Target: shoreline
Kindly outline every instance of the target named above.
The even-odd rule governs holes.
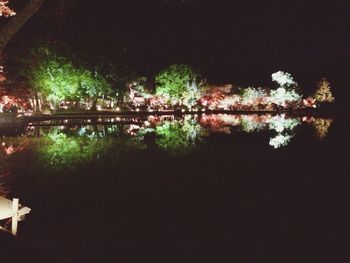
[[[179,116],[188,115],[217,114],[240,115],[264,115],[268,114],[275,115],[286,114],[292,116],[304,116],[327,117],[333,117],[343,112],[333,109],[295,109],[291,110],[271,111],[234,110],[217,110],[179,111],[175,110],[163,111],[90,111],[68,112],[59,112],[51,114],[34,114],[30,116],[21,116],[18,114],[10,113],[0,114],[0,123],[4,124],[9,123],[28,123],[32,121],[43,120],[75,119],[79,119],[117,117],[143,117],[152,115],[159,116],[172,115]]]

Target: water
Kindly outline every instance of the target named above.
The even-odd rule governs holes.
[[[272,115],[210,115],[200,114],[181,117],[167,116],[122,117],[82,119],[60,119],[36,122],[14,128],[0,128],[2,136],[0,149],[1,193],[9,198],[16,196],[33,210],[25,221],[20,223],[19,238],[48,262],[234,262],[348,262],[350,241],[349,192],[349,156],[343,153],[349,149],[348,124],[347,120],[304,116]]]

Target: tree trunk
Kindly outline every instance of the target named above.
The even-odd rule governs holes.
[[[35,91],[34,95],[35,97],[34,96],[35,100],[35,112],[40,112],[41,110],[39,99],[39,96],[37,92]]]
[[[94,98],[92,102],[92,105],[90,110],[92,111],[96,111],[97,109],[97,103],[98,99],[96,98]]]
[[[37,12],[44,2],[46,0],[30,0],[28,4],[22,9],[12,18],[4,25],[0,31],[0,54],[6,46],[14,36],[26,23],[32,16],[34,14]]]

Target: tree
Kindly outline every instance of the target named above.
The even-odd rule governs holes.
[[[330,103],[334,102],[335,99],[332,94],[330,89],[331,89],[330,83],[324,78],[318,83],[318,88],[315,93],[314,96],[317,102],[324,103]]]
[[[22,27],[40,8],[45,1],[46,0],[30,0],[22,9],[17,12],[17,14],[12,11],[12,9],[9,9],[7,5],[7,1],[0,1],[0,13],[3,16],[12,16],[16,14],[16,16],[11,19],[0,29],[0,54],[9,42],[14,36]]]
[[[80,83],[80,89],[81,97],[87,97],[88,99],[92,99],[92,103],[91,110],[96,110],[97,102],[98,98],[103,97],[111,93],[112,87],[110,83],[97,71],[93,72],[87,69],[79,69],[78,72],[79,76],[78,76]]]
[[[47,57],[43,56],[37,65],[25,72],[26,76],[35,92],[37,94],[44,96],[47,100],[51,102],[53,109],[63,100],[76,100],[80,98],[79,87],[80,89],[80,81],[76,66],[69,59],[52,53],[47,53]],[[40,56],[43,54],[37,54]]]
[[[9,7],[8,6],[8,1],[0,1],[0,17],[2,16],[7,17],[14,16],[16,13]]]
[[[156,94],[165,97],[169,101],[170,101],[174,104],[178,103],[182,104],[187,95],[193,96],[193,85],[196,85],[196,88],[201,85],[199,74],[195,72],[192,68],[186,65],[181,65],[175,64],[160,72],[156,77]]]
[[[302,100],[301,99],[302,96],[298,94],[297,89],[297,84],[294,80],[291,74],[281,71],[279,71],[273,74],[272,75],[272,80],[278,83],[279,84],[279,88],[270,92],[270,99],[269,97],[270,102],[276,104],[280,106],[285,107],[289,104],[294,103],[292,104],[298,103]]]

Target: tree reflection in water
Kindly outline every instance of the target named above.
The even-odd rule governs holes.
[[[38,161],[38,168],[53,171],[71,170],[81,165],[98,161],[102,159],[107,155],[116,158],[127,154],[131,150],[146,150],[150,144],[154,145],[161,151],[175,157],[187,156],[203,145],[208,135],[212,133],[230,134],[243,132],[248,133],[273,133],[269,141],[269,145],[276,149],[289,144],[296,133],[298,128],[302,123],[312,125],[315,129],[315,136],[321,139],[326,137],[333,121],[329,119],[306,117],[290,117],[283,114],[274,116],[269,114],[261,115],[239,115],[217,114],[203,115],[186,115],[181,117],[169,116],[152,116],[136,118],[132,118],[132,124],[118,122],[106,125],[105,120],[101,119],[101,125],[97,121],[95,125],[80,123],[74,126],[68,122],[60,126],[49,126],[45,128],[37,126],[27,127],[23,133],[14,135],[3,135],[0,144],[0,180],[6,177],[16,165],[12,165],[18,160],[16,156],[32,154]],[[0,189],[6,189],[0,185]],[[146,135],[151,135],[146,139]]]
[[[165,151],[169,153],[170,155],[178,157],[185,156],[189,154],[200,145],[202,144],[203,138],[206,134],[204,128],[194,119],[190,116],[186,116],[183,120],[167,121],[162,124],[155,129],[157,138],[156,143],[160,149]]]

